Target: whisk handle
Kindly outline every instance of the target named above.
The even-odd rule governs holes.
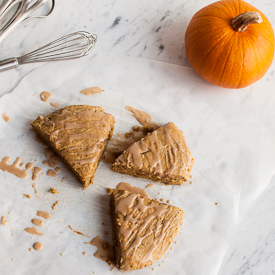
[[[2,61],[0,61],[0,72],[1,72],[15,68],[16,68],[20,65],[19,64],[17,59],[13,57],[13,58],[6,59]]]

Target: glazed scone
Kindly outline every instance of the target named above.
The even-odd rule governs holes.
[[[83,184],[83,189],[84,189],[93,183],[93,179],[101,157],[108,141],[112,135],[115,121],[113,116],[104,112],[103,108],[84,105],[73,105],[58,110],[46,116],[40,116],[34,121],[31,124],[35,132],[52,148]]]
[[[164,183],[168,185],[176,185],[174,184],[182,185],[184,181],[188,181],[194,161],[185,141],[183,133],[176,127],[174,123],[170,122],[164,126],[159,128],[133,144],[117,158],[115,162],[112,166],[112,170],[118,172],[148,179]]]
[[[114,249],[116,265],[122,271],[127,271],[140,269],[153,264],[158,259],[162,257],[167,250],[177,234],[179,228],[182,223],[184,212],[179,208],[169,205],[148,198],[144,198],[137,194],[131,193],[125,190],[112,189],[111,192],[111,198],[110,207],[113,230]]]

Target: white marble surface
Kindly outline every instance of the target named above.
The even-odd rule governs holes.
[[[78,1],[58,0],[54,13],[49,17],[43,20],[33,19],[25,22],[0,45],[0,59],[21,55],[63,35],[79,30],[86,30],[97,34],[99,38],[96,48],[97,52],[109,52],[157,60],[185,66],[189,66],[184,50],[184,33],[188,23],[194,13],[204,6],[212,2],[208,0],[190,1],[182,1],[178,0],[170,1],[162,0],[156,1],[124,1],[120,0],[108,1],[98,1],[84,0]],[[272,183],[263,193],[241,222],[235,239],[225,258],[219,275],[228,274],[274,274],[273,251],[275,247],[273,234],[275,225],[273,220],[274,212],[274,203],[272,199],[274,192]],[[40,66],[35,64],[22,67],[16,70],[0,74],[0,96],[11,91],[27,73]],[[264,12],[274,26],[275,22],[275,2],[270,0],[255,0],[249,2]],[[269,70],[262,83],[267,83],[269,79],[274,78],[274,61],[273,69]],[[266,92],[262,90],[263,103],[268,104],[268,100],[264,101]],[[265,108],[265,104],[261,104],[261,108]],[[274,122],[270,119],[269,123]]]

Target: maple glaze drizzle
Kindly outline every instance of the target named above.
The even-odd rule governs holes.
[[[179,172],[192,166],[192,156],[188,153],[188,149],[184,139],[180,138],[183,134],[182,131],[179,131],[179,143],[172,132],[170,131],[169,127],[169,123],[162,127],[165,133],[165,141],[163,145],[161,143],[158,138],[158,130],[148,134],[148,138],[149,144],[145,143],[143,139],[135,143],[130,147],[126,150],[129,152],[127,159],[125,159],[124,154],[120,155],[117,160],[122,163],[126,162],[127,165],[130,165],[131,163],[136,166],[140,169],[143,167],[144,157],[147,161],[149,163],[149,167],[154,169],[153,172],[157,173],[161,173],[166,172],[172,174],[175,170],[179,170]],[[161,158],[161,153],[164,153],[165,155],[167,165],[164,172],[162,167]],[[185,145],[183,150],[182,142]],[[183,156],[184,154],[186,158],[186,161]]]
[[[9,122],[10,121],[10,117],[9,117],[4,113],[3,112],[2,117],[5,122]]]
[[[141,125],[146,126],[154,130],[158,129],[160,126],[151,119],[153,119],[152,116],[145,112],[134,108],[130,106],[126,106],[126,108],[125,109],[131,112],[132,112],[133,115]]]
[[[47,175],[53,177],[58,177],[58,175],[54,170],[50,169],[47,171]]]
[[[7,226],[5,225],[10,221],[6,220],[6,218],[4,216],[2,216],[1,221],[1,225]]]
[[[42,250],[43,246],[40,242],[36,242],[35,244],[34,242],[33,248],[38,251],[41,250]]]
[[[101,236],[97,236],[94,238],[89,242],[84,242],[84,244],[87,244],[96,246],[98,249],[94,254],[94,256],[103,261],[107,262],[110,266],[115,267],[114,260],[115,256],[114,258],[113,246],[106,241],[103,240],[99,237]]]
[[[45,221],[43,221],[39,219],[32,219],[32,221],[31,222],[36,225],[40,227],[42,227],[44,222]]]
[[[47,102],[52,95],[50,92],[45,91],[41,93],[40,96],[41,100],[45,102]]]
[[[56,108],[59,108],[60,107],[60,103],[56,102],[51,102],[50,105]]]
[[[119,233],[124,237],[121,243],[122,248],[126,255],[125,259],[127,260],[127,255],[132,254],[131,258],[133,258],[138,248],[146,238],[152,234],[154,235],[154,241],[148,250],[140,261],[142,269],[149,260],[153,264],[154,262],[153,253],[157,246],[162,242],[162,249],[164,249],[168,243],[172,240],[174,236],[170,231],[175,221],[177,222],[177,228],[179,225],[178,212],[173,213],[170,219],[164,221],[164,217],[169,215],[173,209],[173,206],[162,204],[152,204],[146,205],[144,202],[145,198],[141,198],[138,194],[134,194],[130,193],[126,198],[124,194],[117,198],[119,200],[116,206],[116,211],[120,212],[125,218],[124,222],[121,225]],[[142,217],[148,209],[153,209],[153,212],[148,212],[148,216]],[[128,211],[134,206],[133,210]],[[138,204],[134,205],[135,202]]]
[[[60,144],[65,143],[69,146],[62,150],[60,154],[63,154],[64,158],[68,157],[72,155],[76,155],[79,157],[76,159],[70,159],[70,163],[73,165],[81,165],[94,163],[96,161],[96,157],[82,159],[80,155],[88,157],[88,155],[92,154],[97,151],[99,145],[95,144],[92,146],[79,146],[71,145],[72,141],[83,140],[89,140],[104,141],[109,137],[110,126],[104,119],[108,117],[109,115],[99,111],[97,112],[88,110],[84,111],[75,112],[73,113],[67,110],[62,110],[60,114],[56,114],[49,120],[48,116],[43,117],[43,123],[48,126],[53,126],[57,125],[61,127],[52,131],[50,137],[57,148]],[[88,133],[90,127],[91,128],[102,131],[105,133]],[[77,130],[82,130],[83,128],[84,131],[77,133],[74,132],[67,134],[66,130]],[[85,122],[78,123],[71,121],[76,118]],[[66,136],[64,137],[59,137],[60,134],[64,134],[64,129]]]
[[[26,170],[28,170],[32,168],[33,167],[33,163],[27,163],[26,166]]]
[[[145,189],[154,187],[154,184],[150,183],[151,184],[146,185]]]
[[[13,164],[11,165],[7,164],[10,160],[12,158],[5,156],[0,163],[0,169],[4,171],[8,172],[15,175],[16,176],[20,178],[27,178],[28,176],[26,170],[22,170],[17,167],[18,164],[20,163],[21,157],[17,157],[17,158]]]
[[[31,228],[26,228],[23,230],[31,234],[36,235],[43,236],[44,234],[39,232],[37,228],[35,227]]]
[[[56,168],[58,159],[54,152],[50,149],[48,148],[43,149],[45,150],[45,156],[47,160],[42,162],[44,163],[43,164],[47,165],[53,168]]]
[[[131,184],[124,182],[120,182],[116,187],[116,189],[121,190],[126,190],[132,193],[139,194],[143,197],[148,197],[149,199],[149,196],[145,190],[137,187],[133,187]]]
[[[36,215],[45,219],[51,219],[51,214],[47,212],[41,211],[37,211],[37,214]]]
[[[89,87],[91,88],[87,88],[85,89],[80,91],[80,93],[85,95],[89,95],[101,93],[105,90],[100,89],[102,88],[96,87]]]
[[[32,180],[37,180],[38,179],[38,175],[42,170],[42,169],[38,167],[34,167],[33,169]]]

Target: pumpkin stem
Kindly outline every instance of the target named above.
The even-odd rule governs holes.
[[[259,23],[259,24],[263,22],[263,20],[259,12],[247,12],[240,14],[232,19],[231,22],[231,27],[237,32],[241,32],[245,31],[250,24]]]

